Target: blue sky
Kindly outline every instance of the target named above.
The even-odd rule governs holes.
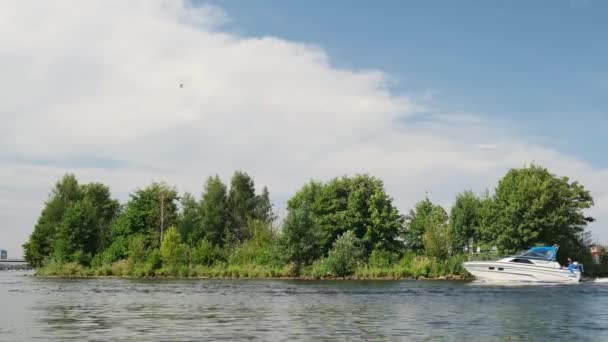
[[[53,184],[67,172],[75,174],[81,182],[102,182],[109,185],[114,196],[124,203],[133,190],[159,180],[176,186],[179,191],[200,195],[205,178],[218,173],[227,182],[234,170],[244,170],[254,177],[257,187],[268,186],[279,217],[285,214],[285,203],[302,184],[312,178],[322,180],[346,174],[367,173],[381,178],[400,211],[406,212],[425,196],[448,209],[460,190],[491,191],[508,169],[536,162],[556,174],[580,181],[594,196],[596,205],[588,213],[598,219],[590,228],[596,238],[608,242],[608,140],[604,131],[608,124],[608,56],[607,1],[363,1],[195,0],[89,1],[67,0],[59,2],[0,2],[0,73],[7,82],[0,82],[0,219],[0,246],[19,256]]]
[[[218,0],[209,2],[221,6],[230,16],[233,23],[227,25],[229,30],[248,36],[274,36],[319,45],[331,55],[333,64],[339,67],[381,69],[397,79],[393,87],[397,92],[439,94],[433,102],[433,111],[460,111],[503,121],[529,137],[564,152],[577,155],[600,167],[608,166],[608,140],[605,132],[608,122],[608,19],[608,2],[602,1],[381,1],[286,1],[276,0],[254,1]]]

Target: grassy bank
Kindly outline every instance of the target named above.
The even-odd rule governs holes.
[[[155,277],[188,278],[231,278],[260,279],[281,278],[304,279],[436,279],[465,279],[469,277],[468,273],[462,268],[463,257],[453,257],[445,261],[441,261],[423,256],[405,257],[395,263],[381,265],[368,263],[356,266],[353,273],[347,276],[338,276],[325,262],[321,261],[299,268],[292,264],[282,265],[239,264],[219,263],[211,266],[197,265],[163,266],[156,268],[144,263],[135,263],[128,260],[121,260],[108,265],[103,265],[99,267],[86,267],[74,262],[66,263],[60,263],[52,261],[37,270],[36,276],[49,277],[123,277],[136,278]]]

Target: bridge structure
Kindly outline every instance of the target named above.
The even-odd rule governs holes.
[[[29,270],[34,268],[26,261],[21,259],[20,259],[0,259],[0,270]]]

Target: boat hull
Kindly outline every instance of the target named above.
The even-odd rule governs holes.
[[[571,271],[567,269],[555,268],[532,265],[518,264],[507,262],[465,262],[464,266],[467,271],[473,275],[476,279],[484,281],[503,282],[523,282],[546,283],[576,283],[580,281],[581,274],[580,271]]]

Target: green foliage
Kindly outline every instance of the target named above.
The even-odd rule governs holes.
[[[146,240],[144,236],[140,234],[136,234],[129,238],[128,249],[128,255],[129,261],[135,264],[145,262],[148,252],[146,244]]]
[[[231,236],[238,242],[243,241],[248,238],[247,233],[247,221],[254,219],[256,214],[257,198],[255,194],[255,187],[253,179],[246,173],[238,171],[232,176],[227,202],[228,202],[229,222]]]
[[[100,262],[102,264],[108,265],[112,263],[127,257],[128,255],[128,238],[123,236],[117,236],[114,240],[110,246],[99,255],[101,255]]]
[[[253,220],[249,222],[247,229],[251,238],[235,246],[232,250],[228,260],[229,264],[234,265],[254,264],[259,265],[273,265],[277,266],[286,264],[285,255],[279,242],[277,235],[273,230],[271,226],[262,221],[257,220]]]
[[[302,253],[301,261],[309,262],[327,253],[336,239],[347,231],[352,231],[361,241],[365,254],[368,255],[375,248],[393,251],[399,251],[403,246],[398,238],[403,225],[403,219],[392,203],[392,199],[385,192],[383,184],[379,179],[366,175],[358,175],[350,178],[346,177],[336,178],[326,183],[311,182],[307,184],[292,197],[288,203],[289,213],[284,225],[284,229],[306,234],[311,235],[314,242],[314,248],[308,253]],[[295,248],[288,243],[290,250],[299,249]]]
[[[583,212],[594,204],[591,196],[580,184],[552,175],[546,169],[534,166],[511,170],[499,183],[495,194],[478,197],[469,191],[458,194],[449,218],[444,209],[425,198],[405,218],[398,212],[379,179],[365,175],[335,178],[325,183],[311,181],[303,186],[287,203],[288,212],[279,234],[274,225],[276,220],[267,188],[256,194],[253,179],[243,172],[236,172],[232,178],[229,192],[218,176],[208,178],[200,202],[187,193],[180,199],[173,187],[158,182],[134,192],[124,207],[112,198],[108,187],[99,183],[79,184],[73,175],[67,175],[56,183],[24,248],[26,258],[43,275],[89,276],[122,276],[231,277],[235,278],[300,276],[317,278],[354,276],[358,278],[382,277],[401,278],[468,276],[462,266],[464,260],[482,255],[462,254],[480,247],[485,251],[496,246],[500,254],[540,244],[560,244],[560,258],[570,256],[585,264],[589,274],[606,274],[608,256],[599,265],[592,265],[588,246],[591,242],[586,226],[592,219]]]
[[[313,214],[311,209],[305,201],[303,204],[299,204],[290,209],[283,225],[282,236],[287,258],[295,263],[299,266],[303,264],[307,264],[318,258],[321,254],[321,248],[319,244],[321,234],[318,230],[313,219]]]
[[[440,214],[441,215],[434,215],[426,222],[425,231],[423,236],[424,248],[425,253],[427,256],[441,260],[446,260],[449,256],[452,243],[451,232],[445,216]]]
[[[191,249],[191,260],[193,264],[200,265],[210,266],[217,262],[224,261],[224,255],[222,250],[217,246],[213,246],[208,240],[204,239]]]
[[[88,184],[84,184],[81,188],[83,196],[83,201],[89,202],[92,206],[95,213],[94,216],[96,235],[98,237],[97,248],[92,252],[96,253],[99,252],[108,246],[111,242],[111,227],[112,221],[116,218],[120,211],[120,205],[118,201],[111,198],[111,193],[109,187],[100,183],[90,183]]]
[[[586,250],[585,235],[586,225],[594,219],[586,216],[583,211],[593,206],[593,200],[589,192],[577,182],[572,182],[566,177],[558,177],[552,174],[547,169],[534,165],[518,169],[511,169],[499,183],[495,194],[492,209],[488,212],[491,216],[485,234],[488,239],[487,243],[494,245],[502,252],[507,252],[511,253],[538,244],[560,244],[560,250],[559,257],[565,258],[570,254]]]
[[[191,194],[185,193],[180,200],[181,204],[181,210],[178,216],[178,221],[177,226],[181,236],[184,241],[194,242],[195,241],[200,241],[205,238],[205,232],[202,226],[202,218],[200,205]]]
[[[205,237],[214,245],[223,246],[225,237],[227,233],[227,221],[229,217],[226,187],[222,182],[218,176],[214,176],[207,179],[204,192],[201,203],[201,226]]]
[[[23,246],[25,259],[34,267],[38,267],[42,266],[45,260],[48,259],[53,252],[56,234],[63,219],[63,215],[66,209],[69,205],[82,199],[82,193],[76,177],[70,174],[66,174],[63,178],[56,183],[47,200],[29,240]]]
[[[375,268],[387,268],[393,265],[398,259],[398,254],[390,251],[375,249],[370,255],[368,265]]]
[[[442,207],[434,204],[427,198],[417,204],[414,210],[410,210],[409,214],[406,217],[406,228],[404,236],[407,248],[418,254],[422,254],[425,249],[425,234],[430,226],[433,229],[440,225],[448,220],[447,214]]]
[[[74,261],[79,262],[82,258],[80,254],[91,255],[97,251],[99,239],[99,232],[97,229],[95,219],[95,210],[90,202],[88,200],[75,202],[66,209],[63,218],[56,235],[53,247],[54,251],[54,259],[62,261]]]
[[[181,238],[175,226],[169,228],[164,236],[160,249],[160,254],[164,265],[168,267],[173,267],[185,265],[189,265],[189,249],[187,245],[181,242]]]
[[[326,260],[327,266],[332,275],[340,277],[344,277],[353,274],[358,262],[363,258],[363,250],[361,240],[356,237],[353,231],[347,231],[335,241],[332,248],[329,252]]]
[[[451,209],[450,218],[450,227],[452,234],[452,248],[455,253],[461,253],[466,252],[470,253],[475,251],[481,239],[480,232],[480,227],[482,223],[481,214],[482,200],[475,195],[472,191],[466,191],[457,195],[455,203]]]
[[[326,258],[321,258],[314,261],[311,266],[305,269],[304,274],[308,276],[312,277],[316,279],[321,279],[332,276],[332,270],[329,269],[328,263]]]
[[[260,195],[256,197],[256,201],[255,214],[254,216],[256,219],[266,223],[271,224],[276,220],[276,216],[273,211],[273,206],[270,199],[270,195],[267,187],[263,187],[262,191]]]
[[[131,194],[130,199],[126,206],[125,212],[121,215],[120,224],[113,228],[113,234],[126,236],[139,233],[144,234],[149,236],[149,241],[154,246],[158,246],[160,242],[160,238],[161,230],[176,224],[177,218],[177,207],[176,202],[178,198],[176,190],[172,187],[163,183],[153,183],[145,188],[136,190],[134,194]]]

